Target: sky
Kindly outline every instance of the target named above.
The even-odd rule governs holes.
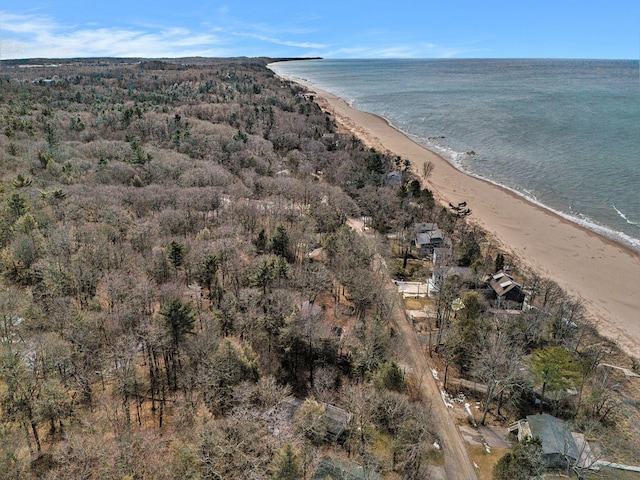
[[[313,1],[195,0],[95,0],[22,0],[18,1],[0,0],[0,59],[98,57],[140,57],[149,58],[197,56],[218,57],[239,56],[353,58],[555,58],[638,59],[640,55],[640,0],[384,0],[319,0]]]

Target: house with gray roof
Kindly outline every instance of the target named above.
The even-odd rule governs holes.
[[[577,434],[572,433],[567,423],[559,418],[546,414],[527,416],[525,420],[521,420],[513,424],[509,427],[509,431],[517,435],[518,441],[521,441],[528,437],[537,437],[541,440],[544,457],[547,463],[550,468],[563,468],[569,465],[573,465],[583,463],[585,454],[583,454],[584,446],[579,446],[576,440]]]
[[[442,246],[445,240],[444,235],[436,223],[418,223],[413,226],[417,233],[414,242],[416,247],[419,248],[422,255],[432,254],[436,248],[438,248]]]
[[[346,461],[334,456],[326,456],[321,460],[310,480],[382,480],[381,476],[372,471],[354,463]]]

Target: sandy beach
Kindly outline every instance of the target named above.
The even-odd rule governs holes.
[[[639,254],[560,217],[545,209],[527,201],[508,190],[459,171],[443,158],[415,142],[392,126],[383,118],[353,109],[337,96],[295,79],[299,83],[316,93],[316,99],[323,109],[334,116],[339,125],[359,137],[368,145],[384,151],[390,151],[411,161],[416,172],[420,172],[422,163],[432,161],[434,168],[427,185],[438,199],[446,204],[466,201],[473,213],[470,219],[492,234],[505,250],[514,254],[528,267],[557,282],[569,293],[583,300],[588,313],[602,334],[615,341],[629,354],[640,358],[640,258]]]

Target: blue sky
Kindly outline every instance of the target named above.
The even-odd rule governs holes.
[[[67,0],[13,1],[3,0],[0,4],[0,58],[56,58],[105,56],[132,57],[239,56],[354,58],[605,58],[638,59],[640,55],[640,0],[508,0],[420,0],[353,1],[347,0],[285,1],[217,0],[129,1],[118,0],[76,1]]]

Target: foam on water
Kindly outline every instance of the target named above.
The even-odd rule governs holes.
[[[640,183],[640,98],[638,62],[619,61],[500,60],[330,60],[317,62],[297,62],[278,64],[274,70],[292,76],[305,77],[307,81],[344,99],[353,107],[379,115],[415,141],[439,154],[457,168],[468,174],[500,186],[566,219],[640,252],[640,197],[637,190]]]
[[[637,226],[640,225],[640,223],[631,221],[627,216],[618,209],[617,209],[615,205],[612,205],[613,209],[617,212],[620,217],[625,220],[628,224]]]

